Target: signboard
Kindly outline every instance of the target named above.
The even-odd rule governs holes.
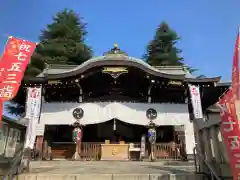
[[[203,118],[202,108],[201,101],[200,91],[198,86],[193,85],[189,85],[189,87],[191,99],[192,104],[193,108],[193,112],[195,119],[199,119]]]

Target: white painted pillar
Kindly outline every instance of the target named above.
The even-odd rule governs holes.
[[[193,150],[195,146],[194,128],[193,123],[189,121],[185,126],[185,139],[186,147],[186,151],[188,158],[188,159],[192,157],[193,157]]]
[[[151,103],[152,102],[151,95],[151,90],[153,85],[152,82],[149,86],[148,91],[148,103]]]

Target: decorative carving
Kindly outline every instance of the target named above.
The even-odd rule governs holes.
[[[169,81],[168,84],[172,85],[176,85],[181,86],[183,83],[180,81]]]
[[[115,156],[118,152],[119,151],[115,148],[113,148],[112,151],[112,155]]]
[[[119,55],[128,56],[127,53],[126,53],[119,48],[118,46],[119,45],[115,43],[113,48],[107,52],[103,54],[105,55],[103,56],[115,55]]]
[[[104,73],[109,74],[113,77],[112,78],[116,79],[121,75],[125,73],[129,73],[128,72],[127,68],[123,67],[106,67],[101,71]]]

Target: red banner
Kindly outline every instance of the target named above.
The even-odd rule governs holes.
[[[3,55],[1,56],[0,67],[0,105],[1,103],[0,110],[0,120],[1,122],[2,114],[3,109],[2,111],[4,101],[10,100],[11,99],[15,97],[17,93],[26,69],[32,55],[35,49],[36,45],[36,43],[34,43],[24,40],[12,37],[9,37],[8,41],[5,48]]]
[[[232,88],[234,99],[240,100],[238,99],[240,99],[239,92],[240,94],[239,89],[239,79],[240,81],[239,76],[239,48],[240,43],[239,38],[240,38],[240,34],[239,34],[240,32],[238,32],[238,33],[235,45],[233,61],[232,68]]]
[[[236,114],[235,104],[235,100],[232,89],[230,89],[218,102],[221,108],[221,126],[220,124],[221,133],[223,137],[227,150],[228,155],[230,162],[231,170],[232,168],[233,179],[236,180],[240,179],[240,131],[238,122]]]
[[[36,46],[36,43],[34,43],[24,40],[11,37],[9,39],[4,52],[2,58],[0,65],[1,76],[0,81],[0,98],[4,101],[9,100],[16,96],[17,93],[23,77],[27,66],[34,51]]]
[[[0,99],[0,128],[2,125],[2,120],[3,110],[4,106],[2,101]]]

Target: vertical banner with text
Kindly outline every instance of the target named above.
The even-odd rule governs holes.
[[[239,29],[238,32],[237,37],[234,49],[233,63],[232,66],[232,87],[233,95],[235,100],[239,100],[240,99],[239,84],[239,79],[240,81],[239,74],[239,48],[240,43],[239,38],[240,38]]]
[[[41,103],[42,97],[41,99],[42,93],[42,88],[40,87],[36,88],[28,88],[27,98],[26,107],[26,118],[29,120],[27,129],[26,138],[25,148],[29,148],[33,149],[34,147],[36,136],[36,130],[37,124],[39,124],[40,115],[41,111]]]
[[[226,143],[227,153],[229,158],[233,176],[233,180],[239,180],[240,178],[240,132],[239,125],[236,114],[235,104],[234,97],[232,89],[229,89],[229,91],[225,93],[221,99],[219,100],[218,105],[220,106],[221,114],[221,122],[220,127],[221,133],[224,139],[225,145]]]
[[[0,103],[2,103],[15,97],[17,93],[26,69],[32,55],[36,47],[36,43],[34,43],[24,40],[12,37],[9,37],[9,38],[2,56],[1,58],[0,65]],[[0,118],[2,117],[1,115]]]
[[[201,101],[201,97],[200,93],[199,86],[191,85],[189,83],[189,88],[191,99],[193,110],[194,117],[195,119],[199,119],[203,118],[202,107]]]

